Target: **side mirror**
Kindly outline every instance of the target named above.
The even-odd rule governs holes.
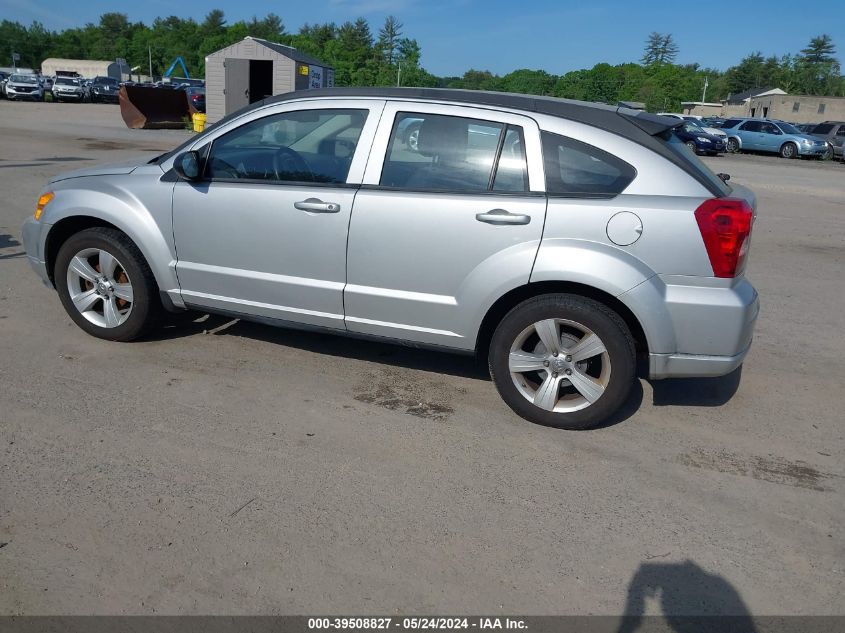
[[[183,153],[176,157],[173,167],[179,176],[184,179],[192,182],[200,179],[200,159],[199,154],[195,151],[189,151]]]

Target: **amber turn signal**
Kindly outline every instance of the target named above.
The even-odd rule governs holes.
[[[56,195],[52,192],[47,192],[39,197],[34,215],[36,221],[40,220],[43,211],[46,206]]]

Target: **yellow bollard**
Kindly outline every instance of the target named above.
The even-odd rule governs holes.
[[[206,114],[197,112],[192,115],[193,126],[193,130],[198,133],[203,131],[205,126],[206,120]]]

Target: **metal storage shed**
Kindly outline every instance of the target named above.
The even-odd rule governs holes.
[[[334,87],[334,70],[317,59],[288,46],[249,36],[244,40],[210,54],[205,58],[206,94],[206,109],[207,121],[211,123],[236,110],[271,95],[315,88]]]

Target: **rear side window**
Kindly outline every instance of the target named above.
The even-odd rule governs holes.
[[[547,193],[551,195],[600,197],[611,197],[620,193],[632,182],[636,175],[636,171],[633,166],[601,149],[567,137],[543,131],[542,136]]]
[[[499,191],[504,192],[523,192],[527,190],[527,172],[523,137],[521,128],[491,121],[436,114],[403,112],[397,114],[380,180],[381,186],[418,190],[461,192]]]

